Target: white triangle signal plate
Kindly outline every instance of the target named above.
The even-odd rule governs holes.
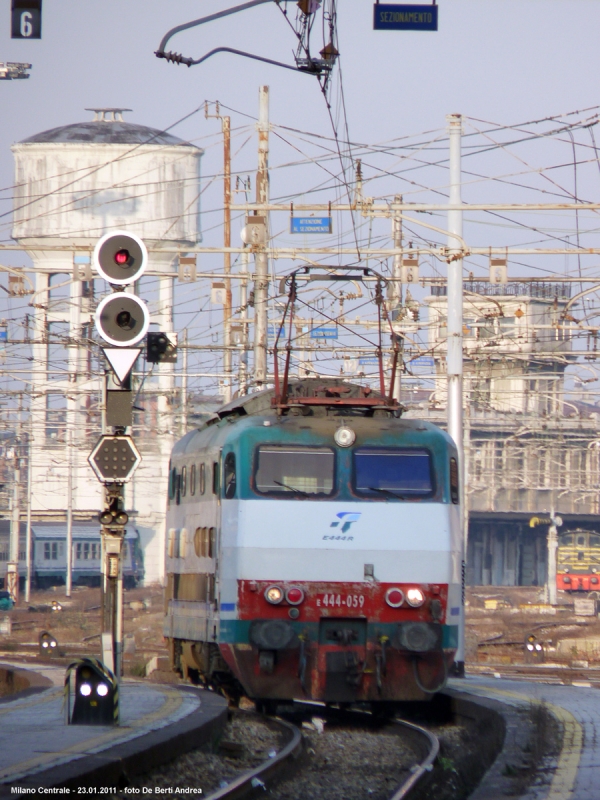
[[[141,352],[141,348],[102,348],[105,355],[119,383],[123,383],[131,371],[136,360]]]

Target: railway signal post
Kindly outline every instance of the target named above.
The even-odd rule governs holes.
[[[99,515],[102,541],[102,663],[118,679],[122,673],[123,604],[122,554],[128,516],[125,508],[124,484],[131,480],[142,459],[128,430],[132,424],[133,395],[131,385],[131,372],[142,347],[135,347],[147,334],[149,323],[149,315],[145,303],[134,294],[119,290],[134,283],[145,270],[148,258],[144,243],[135,235],[118,231],[101,237],[94,251],[94,265],[97,271],[110,285],[113,291],[99,303],[95,317],[96,330],[109,346],[102,348],[110,369],[106,373],[104,397],[104,433],[93,448],[88,460],[97,477],[104,486],[104,506]]]

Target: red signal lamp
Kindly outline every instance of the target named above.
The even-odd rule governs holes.
[[[298,605],[302,603],[304,599],[304,594],[303,590],[297,587],[290,587],[286,592],[286,599],[289,604],[294,605]]]
[[[122,266],[128,265],[130,258],[130,254],[128,250],[124,248],[122,248],[115,253],[114,258],[115,263]]]

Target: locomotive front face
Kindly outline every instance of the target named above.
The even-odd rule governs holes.
[[[310,419],[290,417],[279,420],[254,417],[236,423],[236,437],[229,435],[220,450],[219,520],[215,519],[214,570],[212,602],[219,610],[194,626],[190,624],[191,602],[172,599],[165,634],[182,640],[183,659],[206,675],[210,648],[218,644],[219,674],[228,669],[250,697],[279,699],[299,697],[338,702],[421,699],[442,685],[456,648],[461,597],[461,553],[458,494],[452,462],[456,455],[446,435],[433,427],[395,420],[349,419],[342,424],[335,418]],[[182,498],[170,515],[191,539],[201,515]],[[342,426],[354,433],[348,445],[339,447],[333,435]],[[195,455],[186,466],[186,482],[202,469]],[[184,573],[193,567],[194,548],[188,548]],[[207,569],[201,553],[198,567]]]

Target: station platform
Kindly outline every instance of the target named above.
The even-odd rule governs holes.
[[[470,800],[496,800],[507,795],[509,767],[518,761],[520,730],[523,724],[522,712],[531,706],[532,702],[543,703],[558,721],[562,731],[562,742],[558,756],[545,762],[539,780],[518,795],[519,800],[600,800],[600,691],[584,681],[569,685],[556,685],[539,682],[526,682],[496,676],[468,675],[464,680],[450,680],[449,686],[464,695],[500,702],[505,709],[515,709],[516,714],[505,713],[506,731],[504,748]]]
[[[0,698],[0,798],[52,788],[71,789],[96,787],[100,791],[124,786],[129,778],[147,771],[185,752],[213,741],[224,727],[227,717],[227,701],[214,693],[186,686],[153,684],[125,679],[120,686],[121,725],[117,726],[68,725],[65,720],[63,683],[66,669],[58,666],[32,666],[1,661],[0,669],[10,670],[20,679],[26,678],[31,687],[15,695]]]

